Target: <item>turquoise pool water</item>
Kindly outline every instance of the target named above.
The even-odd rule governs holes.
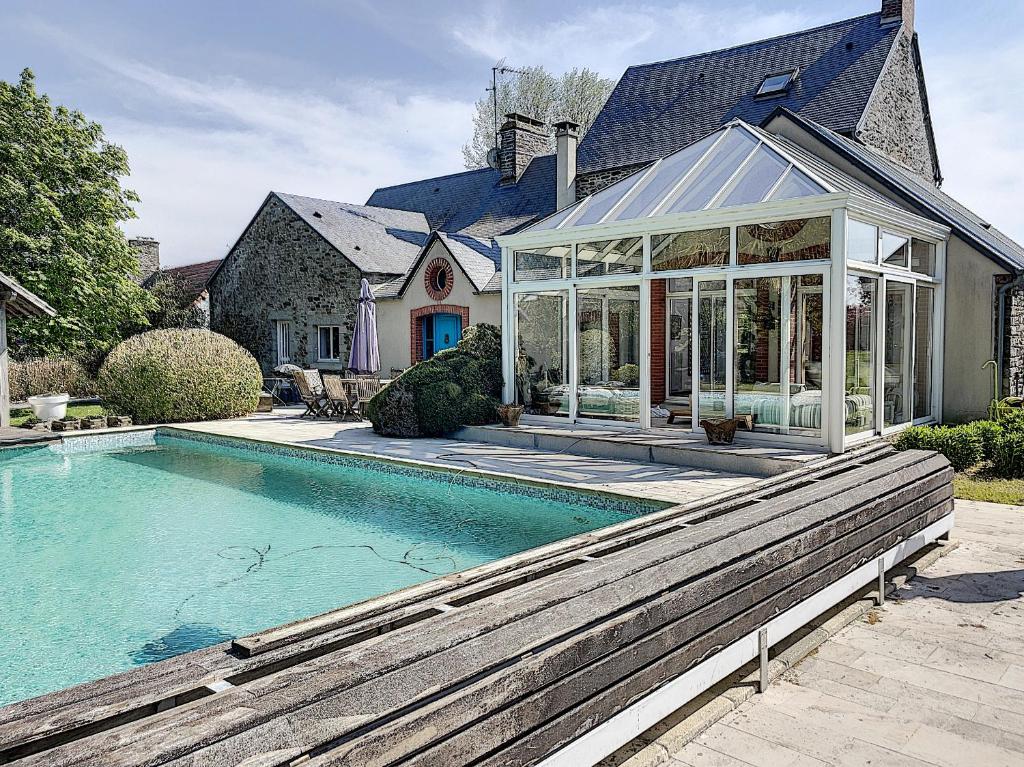
[[[625,520],[650,508],[606,507],[588,496],[536,497],[428,473],[395,473],[357,465],[339,465],[146,432],[129,439],[152,443],[106,450],[101,437],[66,442],[66,448],[31,448],[0,456],[0,705],[16,701],[345,605],[556,540]]]

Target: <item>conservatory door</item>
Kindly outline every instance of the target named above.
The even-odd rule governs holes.
[[[694,416],[695,425],[705,418],[726,418],[726,393],[729,352],[728,317],[726,279],[697,280],[696,308],[697,312],[697,337],[694,346],[694,369],[697,373],[697,405]]]
[[[636,284],[576,289],[577,357],[576,418],[580,419],[638,423],[640,419],[640,287]]]

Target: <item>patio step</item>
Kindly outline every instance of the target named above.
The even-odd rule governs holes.
[[[813,465],[829,457],[824,450],[766,445],[740,441],[741,437],[732,445],[708,445],[703,437],[668,429],[639,430],[630,428],[566,427],[528,424],[515,427],[489,426],[466,426],[453,435],[457,439],[542,451],[639,462],[691,467],[766,477]]]

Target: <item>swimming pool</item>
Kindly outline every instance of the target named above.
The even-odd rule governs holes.
[[[336,454],[165,431],[141,431],[121,435],[78,437],[56,445],[4,451],[0,456],[0,664],[0,706],[356,602],[547,543],[636,517],[659,506],[565,490],[529,487],[454,473],[430,471]]]

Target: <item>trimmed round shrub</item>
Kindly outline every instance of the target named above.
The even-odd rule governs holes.
[[[409,368],[373,398],[367,407],[367,415],[377,433],[397,437],[438,436],[452,433],[462,426],[494,423],[498,421],[497,410],[502,387],[500,330],[493,325],[481,324],[466,329],[462,338],[455,348],[445,350]]]
[[[612,379],[618,381],[627,387],[635,387],[639,385],[640,375],[640,370],[638,365],[632,363],[628,363],[621,366],[612,373]]]
[[[997,477],[1010,479],[1024,478],[1024,431],[1008,431],[1000,435],[994,442],[991,459],[993,472]]]
[[[151,331],[130,338],[118,345],[108,356],[99,370],[98,383],[105,405],[114,413],[130,415],[136,423],[162,423],[209,420],[234,417],[251,413],[256,409],[262,387],[262,375],[258,364],[250,353],[228,338],[205,329],[172,329]]]
[[[932,450],[944,455],[956,471],[963,471],[981,462],[985,456],[981,438],[977,432],[971,429],[969,424],[960,426],[921,426],[907,428],[896,437],[893,444],[899,450],[915,449]]]

